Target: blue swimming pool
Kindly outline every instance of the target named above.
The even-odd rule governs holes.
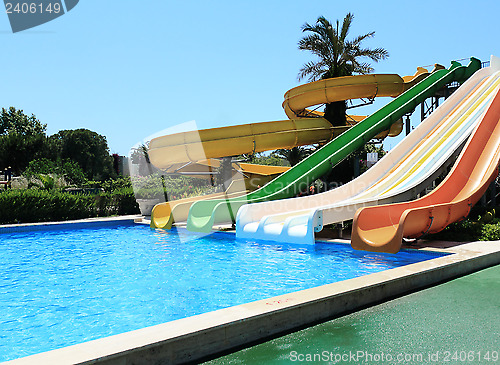
[[[182,229],[167,231],[152,231],[146,226],[123,222],[96,228],[83,227],[76,229],[63,228],[28,232],[4,233],[0,235],[0,314],[0,361],[4,361],[214,310],[380,271],[441,256],[431,252],[402,251],[396,255],[367,253],[352,250],[349,245],[318,242],[315,246],[243,240],[236,239],[234,233],[217,232],[207,236],[198,235]]]

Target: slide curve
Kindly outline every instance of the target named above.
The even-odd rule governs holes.
[[[449,69],[443,69],[437,70],[370,116],[331,141],[286,172],[263,187],[245,196],[226,200],[219,199],[195,202],[191,207],[187,222],[187,228],[192,231],[209,232],[214,224],[235,221],[236,213],[240,207],[249,203],[293,197],[315,180],[327,173],[330,169],[382,131],[387,129],[396,121],[406,114],[414,110],[417,105],[448,83],[452,81],[463,81],[480,68],[480,61],[476,59],[471,59],[471,63],[466,67],[454,61]]]
[[[467,216],[473,206],[482,196],[490,184],[498,175],[498,167],[500,159],[500,92],[498,87],[494,96],[480,122],[472,134],[451,171],[444,181],[430,193],[421,198],[410,202],[362,208],[355,215],[352,232],[351,244],[353,248],[360,250],[395,253],[399,251],[403,237],[414,238],[427,233],[435,233],[440,231],[450,224],[463,219]],[[492,62],[498,64],[498,59]]]
[[[270,201],[246,205],[240,208],[237,215],[236,232],[237,236],[243,238],[255,238],[287,242],[315,243],[315,234],[325,225],[352,219],[357,209],[366,206],[376,205],[413,199],[440,175],[455,159],[493,96],[493,92],[500,83],[500,74],[492,75],[492,66],[478,71],[470,78],[444,103],[373,167],[357,178],[347,184],[335,189],[319,194],[277,201]]]

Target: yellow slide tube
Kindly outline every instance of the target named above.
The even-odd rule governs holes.
[[[167,168],[172,164],[180,162],[197,161],[209,158],[214,158],[266,151],[281,148],[292,148],[296,146],[327,142],[334,137],[334,129],[326,119],[320,118],[303,118],[299,119],[247,124],[243,125],[184,132],[160,137],[151,140],[149,147],[149,157],[152,164],[161,169]]]
[[[419,67],[415,75],[402,78],[396,74],[372,74],[341,77],[321,80],[302,85],[291,89],[285,93],[285,100],[282,105],[285,111],[290,120],[299,116],[304,116],[310,113],[306,108],[311,106],[320,104],[359,98],[365,98],[372,99],[376,97],[396,97],[424,78],[429,74],[426,69]]]

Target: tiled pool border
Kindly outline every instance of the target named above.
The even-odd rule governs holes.
[[[500,241],[493,242],[475,242],[463,244],[441,250],[453,254],[365,276],[228,308],[133,331],[10,361],[3,363],[13,365],[36,364],[44,365],[73,364],[141,364],[164,363],[174,364],[195,362],[255,343],[317,323],[423,288],[483,269],[500,263]],[[134,221],[134,217],[121,217],[113,219],[67,222],[61,224],[111,224],[118,219],[125,222]],[[53,225],[41,224],[39,229],[54,229]],[[15,228],[25,230],[34,230],[32,225],[27,228]],[[0,227],[1,234],[4,227]]]

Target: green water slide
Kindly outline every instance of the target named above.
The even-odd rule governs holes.
[[[210,232],[214,224],[235,221],[236,214],[239,208],[246,204],[293,197],[315,180],[329,172],[332,168],[381,132],[388,129],[394,123],[406,114],[411,112],[422,102],[427,98],[434,95],[440,88],[453,81],[463,82],[481,67],[481,61],[472,57],[468,66],[464,66],[453,60],[449,69],[437,70],[367,118],[328,143],[295,166],[261,188],[244,196],[228,199],[203,200],[195,202],[190,208],[187,223],[187,230],[202,232]]]

